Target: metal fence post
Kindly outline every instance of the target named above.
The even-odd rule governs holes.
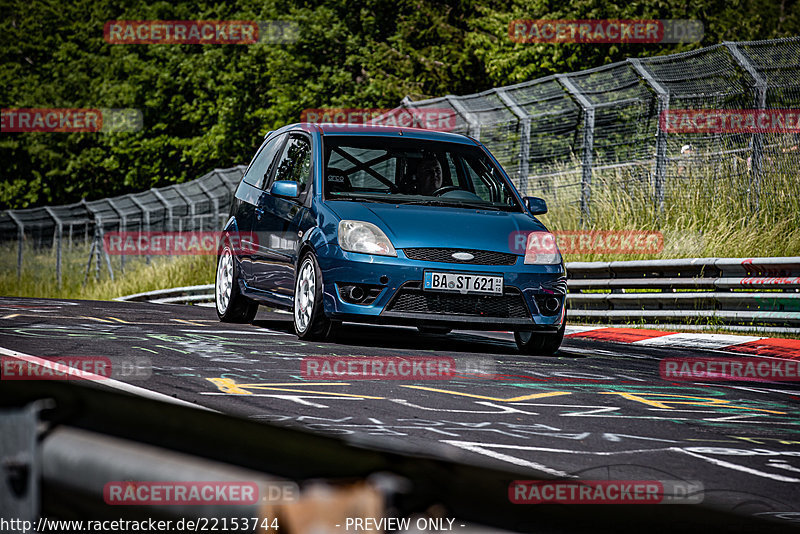
[[[219,217],[219,201],[217,197],[213,195],[209,189],[205,185],[200,182],[196,182],[201,190],[209,199],[212,203],[213,209],[213,217]],[[203,230],[202,225],[200,230]]]
[[[590,224],[590,209],[592,178],[595,113],[595,105],[585,97],[568,76],[564,75],[557,75],[556,78],[559,82],[577,101],[583,111],[583,141],[581,190],[580,207],[581,211],[580,224],[582,228]]]
[[[109,205],[117,214],[120,219],[121,226],[120,231],[123,232],[127,232],[127,217],[123,211],[109,198],[107,200]],[[126,261],[126,254],[122,253],[120,256],[120,270],[123,274]],[[100,220],[102,223],[102,219],[97,219]]]
[[[129,197],[134,204],[139,208],[144,215],[144,223],[147,229],[146,231],[149,232],[151,231],[150,217],[150,213],[143,204],[132,195],[129,195]],[[150,254],[145,255],[146,264],[150,265]]]
[[[180,187],[175,187],[175,191],[181,198],[189,209],[192,228],[195,222],[196,212],[196,206],[186,194],[182,192]],[[179,232],[183,232],[183,221],[179,218]],[[187,230],[189,230],[188,225],[187,226]]]
[[[50,207],[44,207],[45,210],[54,221],[56,225],[56,228],[54,236],[54,240],[56,240],[56,276],[58,289],[60,290],[62,286],[62,249],[63,227],[63,222]]]
[[[85,271],[85,275],[82,287],[85,287],[88,281],[89,274],[91,267],[92,261],[94,258],[96,247],[96,240],[93,233],[92,245],[91,244],[88,258]],[[95,231],[97,227],[95,223]],[[96,275],[96,280],[98,277]]]
[[[481,130],[481,125],[479,120],[462,104],[458,98],[452,95],[447,95],[445,98],[450,105],[469,123],[468,134],[476,140],[480,140]]]
[[[658,103],[658,115],[656,121],[656,143],[655,160],[653,168],[653,182],[656,206],[659,214],[663,213],[665,198],[665,188],[667,156],[667,131],[661,127],[661,117],[666,115],[669,111],[670,103],[670,93],[651,74],[638,58],[632,58],[627,60],[637,73],[657,95]]]
[[[105,246],[104,231],[102,225],[98,227],[98,245],[102,251],[103,256],[108,270],[111,281],[114,281],[114,275],[111,264],[109,255],[107,250]],[[99,270],[100,256],[100,250],[98,250],[98,268]]]
[[[18,241],[17,264],[17,277],[19,281],[21,279],[21,275],[23,263],[23,254],[24,232],[24,223],[16,216],[12,210],[8,210],[7,212],[9,216],[14,222],[18,228]]]
[[[174,232],[173,217],[173,210],[172,206],[160,192],[155,188],[151,188],[150,192],[151,191],[162,204],[163,204],[167,211],[168,216],[167,231]]]
[[[501,100],[518,118],[521,132],[518,172],[520,180],[520,185],[525,194],[529,194],[528,186],[530,143],[530,132],[531,118],[507,93],[505,89],[500,88],[495,91]]]
[[[744,69],[754,80],[756,85],[756,92],[754,105],[757,109],[764,110],[766,106],[767,83],[763,76],[758,72],[752,64],[741,51],[736,43],[730,42],[723,42],[725,46],[731,54],[738,65]],[[752,139],[752,162],[751,166],[752,170],[750,188],[748,192],[748,197],[751,205],[756,213],[759,209],[760,199],[760,180],[762,169],[763,147],[763,133],[754,133]]]

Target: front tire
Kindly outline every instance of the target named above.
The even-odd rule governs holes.
[[[564,321],[560,329],[555,333],[539,333],[527,331],[515,331],[514,336],[518,349],[522,354],[542,356],[550,356],[555,354],[561,346],[565,333],[566,321]]]
[[[258,304],[253,302],[241,295],[238,280],[239,276],[238,267],[230,243],[226,241],[219,255],[215,281],[215,299],[217,315],[221,321],[232,323],[250,323],[254,318],[258,309]]]
[[[293,310],[294,328],[296,335],[303,340],[324,340],[331,334],[333,323],[325,314],[323,308],[322,277],[319,265],[313,253],[307,253],[302,259],[296,275]]]

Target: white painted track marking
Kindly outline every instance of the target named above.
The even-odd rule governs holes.
[[[96,383],[141,397],[193,408],[216,412],[215,410],[198,405],[160,393],[113,379],[82,371],[48,360],[2,347],[0,347],[0,354],[9,357],[24,361],[59,372],[76,376],[76,380],[84,380]]]
[[[655,346],[662,346],[703,349],[722,349],[726,347],[763,339],[763,337],[747,336],[739,336],[720,334],[704,334],[682,333],[671,334],[633,342],[632,345]]]

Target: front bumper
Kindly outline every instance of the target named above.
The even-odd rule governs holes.
[[[564,306],[566,289],[565,275],[562,265],[524,265],[521,255],[515,265],[487,265],[459,264],[407,259],[402,249],[397,249],[398,257],[380,256],[346,252],[336,245],[330,244],[317,252],[323,279],[323,304],[326,315],[337,320],[378,324],[433,325],[455,328],[557,331],[565,318]],[[420,288],[425,270],[504,275],[504,297],[485,297],[424,291]],[[338,288],[344,284],[368,284],[382,288],[371,304],[355,304],[344,301]],[[536,297],[553,296],[561,302],[556,313],[542,313]]]

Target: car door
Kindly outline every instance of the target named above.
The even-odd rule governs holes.
[[[247,285],[251,286],[256,275],[253,263],[254,258],[252,251],[254,247],[251,243],[255,240],[251,233],[253,225],[259,206],[259,200],[274,168],[273,164],[286,139],[286,135],[278,135],[266,140],[262,145],[246,171],[240,184],[235,194],[236,206],[234,213],[237,222],[239,234],[235,237],[240,241],[234,245],[239,254],[242,277]]]
[[[252,229],[258,245],[255,249],[254,261],[258,274],[253,280],[254,287],[272,293],[275,298],[284,303],[289,303],[293,290],[295,256],[299,237],[298,233],[300,222],[307,209],[305,205],[309,198],[312,181],[311,177],[312,147],[310,137],[302,133],[291,133],[274,163],[274,169],[265,191],[261,196]],[[299,195],[295,198],[282,197],[271,192],[273,185],[279,181],[291,181],[297,183]]]

